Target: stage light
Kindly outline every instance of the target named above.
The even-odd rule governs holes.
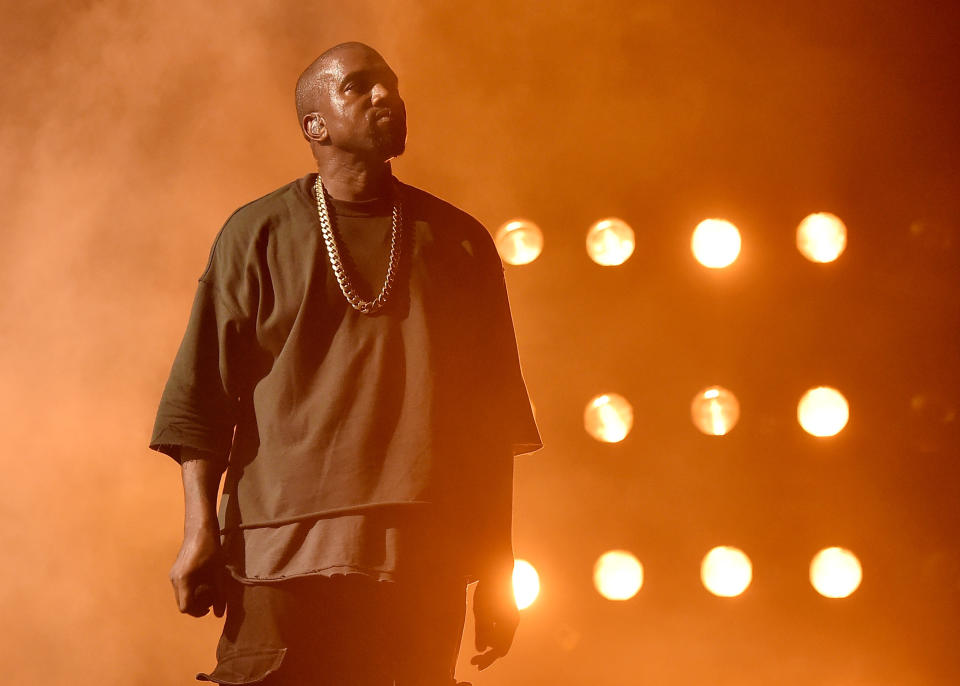
[[[817,387],[806,392],[798,404],[798,420],[804,430],[817,437],[829,437],[838,434],[847,424],[849,417],[849,407],[843,395],[837,390],[827,387]]]
[[[721,436],[730,432],[734,427],[739,419],[740,409],[738,401],[734,394],[728,390],[718,386],[713,386],[703,390],[696,395],[691,404],[691,414],[693,422],[700,431],[708,435]]]
[[[845,598],[852,594],[859,586],[862,580],[862,568],[856,556],[848,550],[838,547],[830,547],[820,551],[813,559],[810,568],[810,581],[817,592],[828,598]]]
[[[704,266],[715,269],[727,267],[737,259],[741,249],[741,238],[738,229],[730,222],[720,219],[706,219],[698,224],[693,234],[692,241],[692,248],[695,258]]]
[[[588,231],[586,241],[587,252],[591,259],[598,264],[605,266],[614,266],[623,264],[634,252],[635,244],[635,237],[632,228],[620,219],[610,218],[595,222]]]
[[[512,574],[512,582],[515,601],[518,609],[523,610],[531,606],[539,595],[540,587],[539,575],[533,565],[523,559],[516,559]]]
[[[846,247],[846,238],[847,232],[844,223],[836,216],[830,213],[822,212],[808,215],[799,225],[797,229],[797,246],[800,252],[809,260],[820,263],[827,263],[836,260]]]
[[[513,265],[520,265],[527,264],[535,260],[541,254],[544,242],[543,235],[539,227],[532,222],[520,219],[509,221],[500,227],[495,236],[495,243],[503,261]]]
[[[587,405],[584,412],[584,425],[587,432],[597,440],[602,442],[613,443],[623,440],[631,430],[633,421],[633,411],[629,402],[623,397],[614,393],[609,393],[594,397]]]
[[[714,547],[704,558],[701,567],[701,580],[706,589],[714,595],[722,597],[734,597],[743,593],[750,584],[752,579],[752,565],[747,555],[737,548],[725,546]]]
[[[605,598],[612,600],[626,600],[636,595],[643,583],[643,567],[637,558],[629,552],[621,550],[614,550],[605,553],[599,557],[594,567],[594,584],[598,592]]]

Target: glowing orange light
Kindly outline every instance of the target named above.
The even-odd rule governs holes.
[[[609,218],[597,222],[589,229],[586,239],[586,247],[588,254],[594,262],[604,266],[614,266],[623,264],[634,252],[635,244],[634,232],[629,225],[619,219]]]
[[[843,395],[835,389],[828,387],[817,387],[806,392],[798,404],[798,420],[804,430],[817,437],[829,437],[838,434],[846,425],[849,419],[849,407]]]
[[[701,580],[706,589],[715,595],[722,597],[734,597],[743,593],[752,581],[752,565],[747,555],[737,548],[726,546],[720,546],[712,549],[704,558],[701,565]]]
[[[594,397],[586,406],[584,414],[584,425],[587,432],[599,441],[611,443],[622,441],[631,430],[633,421],[633,411],[631,405],[624,397],[614,393],[609,393]]]
[[[516,559],[512,575],[512,582],[515,601],[519,610],[523,610],[531,606],[539,595],[540,587],[539,575],[533,565],[523,559]]]
[[[691,414],[693,422],[698,429],[708,435],[720,436],[729,433],[736,424],[739,418],[740,412],[739,402],[733,393],[719,386],[712,386],[698,393],[694,398],[691,404]]]
[[[594,584],[598,592],[604,597],[611,600],[626,600],[636,595],[643,583],[643,567],[637,558],[629,552],[621,550],[612,550],[600,556],[594,566]]]
[[[716,269],[726,267],[733,263],[739,255],[741,248],[741,239],[739,231],[732,223],[721,219],[706,219],[699,223],[694,231],[692,239],[692,247],[693,253],[698,262],[707,267]]]
[[[800,252],[809,260],[820,263],[827,263],[836,260],[846,247],[847,231],[843,222],[836,216],[830,213],[823,212],[808,215],[797,227],[797,246]]]
[[[539,257],[542,251],[544,243],[543,235],[539,227],[531,221],[517,219],[510,221],[501,226],[495,235],[495,243],[502,259],[506,262],[513,265],[521,265],[530,263]]]
[[[812,561],[810,569],[810,581],[817,592],[828,598],[845,598],[852,594],[859,586],[862,580],[862,567],[856,556],[848,550],[838,547],[830,547],[819,551]]]

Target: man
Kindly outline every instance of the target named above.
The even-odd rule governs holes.
[[[396,76],[380,55],[365,44],[345,43],[328,50],[302,73],[296,88],[297,114],[319,170],[235,211],[218,235],[199,283],[188,326],[161,401],[150,445],[181,463],[185,501],[185,538],[170,574],[179,609],[194,616],[227,613],[214,671],[196,678],[228,684],[453,685],[468,581],[477,580],[474,602],[478,654],[472,660],[482,669],[509,650],[518,621],[511,588],[513,556],[510,536],[513,456],[542,446],[520,371],[500,261],[489,235],[476,220],[437,198],[395,180],[388,161],[404,152],[407,119]],[[227,470],[218,516],[215,505],[220,475]]]

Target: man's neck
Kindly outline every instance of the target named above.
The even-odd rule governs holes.
[[[386,197],[390,194],[391,169],[388,162],[370,164],[357,160],[345,160],[341,158],[332,157],[318,160],[318,170],[329,195],[338,200],[355,201]]]

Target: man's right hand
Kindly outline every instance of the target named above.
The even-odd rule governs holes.
[[[180,611],[198,617],[206,615],[212,605],[216,617],[222,616],[225,608],[225,566],[220,544],[220,534],[216,511],[216,498],[222,469],[220,460],[211,455],[183,445],[180,452],[185,508],[183,543],[169,575]]]
[[[206,528],[186,535],[169,575],[180,612],[199,617],[206,615],[212,606],[215,616],[222,616],[225,608],[224,565],[220,547],[219,531],[211,528]]]

